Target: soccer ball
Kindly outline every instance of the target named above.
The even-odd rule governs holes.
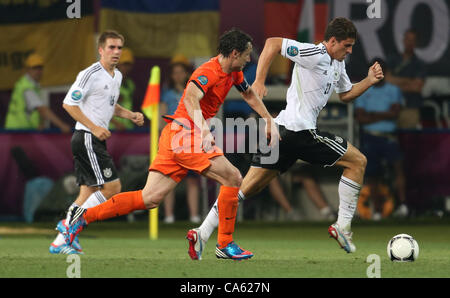
[[[387,248],[387,252],[388,256],[392,261],[399,262],[411,262],[417,259],[419,254],[419,247],[417,241],[411,236],[407,234],[398,234],[391,239],[388,243]]]

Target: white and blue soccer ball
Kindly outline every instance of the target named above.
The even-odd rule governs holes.
[[[391,261],[400,262],[410,262],[414,261],[418,258],[419,254],[419,246],[416,240],[411,236],[407,234],[398,234],[391,239],[388,243],[387,248],[387,254]]]

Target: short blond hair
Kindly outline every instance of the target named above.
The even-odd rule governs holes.
[[[114,30],[107,30],[103,32],[102,32],[99,37],[98,40],[98,47],[104,48],[107,39],[109,38],[116,39],[120,39],[123,44],[125,40],[124,39],[123,35]]]

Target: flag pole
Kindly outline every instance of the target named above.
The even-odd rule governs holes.
[[[153,66],[150,73],[150,76],[148,85],[144,100],[141,106],[142,111],[150,121],[150,165],[156,156],[158,147],[159,125],[159,112],[160,90],[160,70],[159,66]],[[152,241],[158,239],[158,208],[154,208],[149,211],[149,237]]]
[[[152,163],[155,158],[157,151],[158,147],[159,123],[159,109],[158,105],[153,112],[151,123],[151,127],[150,156],[150,160]],[[158,239],[158,207],[149,210],[149,237],[152,241]]]

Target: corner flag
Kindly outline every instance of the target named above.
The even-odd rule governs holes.
[[[145,96],[141,106],[141,109],[147,118],[151,120],[150,139],[150,165],[155,158],[158,149],[159,123],[159,113],[160,91],[160,70],[159,66],[153,66],[151,70],[149,81]],[[150,239],[155,240],[158,238],[158,208],[150,209],[149,220],[149,235]]]

